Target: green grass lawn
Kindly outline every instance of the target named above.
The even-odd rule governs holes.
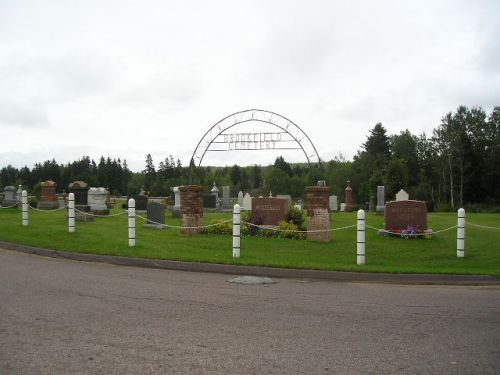
[[[331,243],[319,243],[300,240],[243,236],[241,240],[241,258],[232,259],[232,236],[218,235],[182,236],[177,229],[172,228],[161,230],[142,228],[143,221],[137,218],[136,247],[128,248],[127,215],[107,218],[97,218],[92,222],[76,222],[76,233],[69,234],[64,211],[45,213],[29,210],[29,227],[22,227],[20,209],[0,209],[0,240],[58,250],[118,256],[248,265],[331,270],[406,273],[481,274],[500,276],[500,230],[484,229],[468,226],[466,230],[466,245],[465,258],[456,258],[456,229],[437,234],[431,240],[411,240],[389,237],[379,237],[374,230],[366,229],[366,265],[356,266],[356,227],[333,232]],[[429,227],[435,231],[456,225],[456,213],[430,213],[428,217]],[[474,214],[467,214],[467,220],[472,223],[500,228],[500,214]],[[332,228],[338,228],[356,223],[356,213],[334,213],[332,217]],[[366,225],[383,228],[383,217],[368,212]],[[217,219],[230,219],[232,214],[208,213],[204,217],[206,225]],[[167,223],[180,226],[180,220],[172,218],[167,212]],[[121,212],[116,208],[112,213]]]

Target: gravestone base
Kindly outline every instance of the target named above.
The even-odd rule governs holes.
[[[86,222],[95,220],[93,216],[86,214],[91,212],[90,211],[90,207],[88,206],[75,206],[75,216],[75,221]],[[68,213],[66,213],[66,219],[68,219]],[[81,212],[76,211],[76,210],[83,211]]]
[[[177,218],[181,218],[181,212],[180,208],[174,208],[176,207],[172,208],[172,217]]]
[[[145,223],[147,224],[143,224],[143,228],[153,229],[157,229],[161,230],[162,229],[166,229],[167,227],[167,226],[160,224],[149,224]]]
[[[329,242],[331,237],[330,224],[330,217],[328,211],[325,209],[315,209],[312,216],[309,220],[308,231],[324,230],[324,232],[317,232],[307,233],[307,239],[311,241],[325,242]]]
[[[91,212],[92,214],[97,215],[108,215],[110,214],[110,210],[108,209],[92,209]]]
[[[411,236],[413,237],[422,238],[420,237],[426,238],[431,237],[429,238],[434,238],[434,234],[432,229],[426,229],[428,230],[424,230],[422,234],[418,236]],[[393,235],[390,230],[381,229],[379,230],[378,231],[378,235],[382,237],[385,237],[389,235]]]
[[[2,206],[5,207],[9,207],[13,206],[13,208],[16,208],[18,204],[18,201],[16,200],[3,200],[2,202]]]
[[[384,215],[385,211],[385,206],[376,206],[376,214],[379,215]]]
[[[205,212],[213,213],[215,212],[219,212],[221,211],[217,208],[210,208],[204,207],[203,210]]]
[[[202,227],[203,225],[203,219],[202,215],[198,214],[183,214],[181,220],[181,227]],[[181,228],[180,232],[184,235],[193,235],[201,233],[202,229],[203,228]]]
[[[37,208],[40,209],[44,209],[48,210],[51,209],[55,209],[59,208],[59,204],[58,201],[48,201],[42,202],[44,201],[39,201],[37,205]]]

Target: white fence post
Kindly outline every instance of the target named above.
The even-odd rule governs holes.
[[[22,192],[21,202],[22,200],[22,225],[24,226],[28,226],[29,221],[28,220],[28,207],[27,196],[27,192],[28,191],[24,190]]]
[[[69,233],[74,233],[75,231],[75,210],[74,193],[69,193],[68,200],[68,225]]]
[[[129,247],[135,247],[136,239],[136,234],[135,230],[136,226],[135,219],[135,199],[131,198],[130,198],[128,202],[128,229]]]
[[[365,237],[365,211],[361,209],[357,211],[357,265],[365,265],[365,242],[366,244]]]
[[[239,204],[235,204],[233,210],[233,258],[238,258],[240,257],[240,253],[241,227],[241,208]]]
[[[465,253],[465,211],[462,207],[458,210],[457,227],[457,257],[459,258],[463,258]]]

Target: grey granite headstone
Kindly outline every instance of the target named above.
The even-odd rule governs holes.
[[[378,214],[382,214],[384,213],[385,205],[385,186],[377,186],[377,200],[376,211]]]
[[[241,191],[239,191],[238,196],[238,203],[241,208],[243,205],[243,192]]]
[[[165,206],[159,203],[155,202],[152,202],[147,205],[147,224],[151,225],[162,226],[162,224],[165,224]]]
[[[230,209],[230,187],[228,186],[223,186],[223,209]]]
[[[330,211],[338,211],[338,199],[336,195],[331,195],[329,198],[329,205]]]
[[[13,186],[6,186],[4,189],[4,198],[2,202],[2,206],[7,207],[14,206],[17,202],[17,200],[15,196],[16,194],[16,188]]]

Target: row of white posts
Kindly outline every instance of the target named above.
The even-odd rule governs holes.
[[[357,244],[356,248],[357,260],[357,265],[365,265],[366,227],[365,221],[366,217],[364,210],[360,209],[357,213]],[[239,205],[235,203],[233,210],[233,258],[240,258],[241,238],[241,209]],[[458,211],[457,230],[457,257],[463,258],[465,253],[465,210],[461,207]]]
[[[357,264],[361,265],[365,264],[366,231],[365,218],[365,210],[358,210],[357,215]],[[233,258],[239,258],[241,245],[241,208],[239,204],[235,204],[233,210],[233,239],[232,244]],[[457,226],[457,258],[463,258],[465,254],[465,210],[461,207],[458,211]],[[128,237],[129,247],[134,247],[136,243],[136,228],[135,199],[131,198],[128,202]],[[68,227],[69,233],[75,233],[75,209],[74,194],[70,193],[68,197]],[[27,193],[24,189],[22,192],[22,225],[27,226],[29,222],[28,219],[28,210]]]

